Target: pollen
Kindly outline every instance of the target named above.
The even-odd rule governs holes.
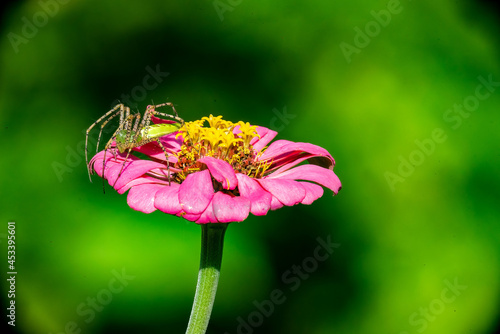
[[[200,159],[206,156],[217,158],[225,161],[229,163],[237,173],[242,173],[250,177],[257,178],[264,176],[271,163],[265,163],[256,161],[256,157],[264,152],[256,152],[251,144],[252,140],[260,137],[257,131],[257,127],[241,121],[235,123],[222,119],[222,116],[215,117],[211,115],[200,120],[187,122],[179,130],[177,137],[182,136],[183,140],[183,144],[179,153],[177,153],[178,161],[176,166],[181,172],[177,173],[178,180],[181,182],[186,178],[187,174],[204,169],[206,166],[198,161]]]

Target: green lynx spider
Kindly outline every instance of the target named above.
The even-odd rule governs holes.
[[[116,180],[113,185],[113,187],[123,171],[125,164],[132,149],[144,145],[153,141],[156,141],[163,151],[168,162],[168,159],[168,153],[159,138],[174,132],[184,125],[184,120],[180,118],[171,102],[167,102],[162,104],[152,106],[148,106],[142,118],[140,113],[134,114],[130,114],[130,108],[121,103],[117,105],[102,116],[88,128],[86,132],[85,155],[89,176],[91,183],[91,171],[88,160],[88,140],[89,134],[93,127],[102,122],[97,142],[96,153],[98,152],[99,144],[103,130],[107,123],[116,117],[120,116],[119,125],[105,146],[103,160],[103,172],[104,172],[106,152],[109,149],[114,149],[113,153],[116,159],[116,148],[121,153],[127,152],[126,156]],[[167,117],[175,120],[175,123],[169,123],[151,124],[151,116],[158,116]],[[156,111],[156,109],[165,106],[171,107],[176,116]],[[170,184],[170,170],[169,165],[167,162],[167,171]],[[115,140],[116,147],[112,147]],[[104,190],[104,177],[103,179],[103,192]]]

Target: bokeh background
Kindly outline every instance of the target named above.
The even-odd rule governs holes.
[[[125,195],[118,195],[109,187],[104,195],[99,177],[89,183],[84,158],[84,131],[119,100],[142,112],[149,103],[173,102],[183,119],[193,120],[212,113],[233,121],[243,120],[279,131],[278,139],[312,142],[328,149],[337,161],[335,169],[344,186],[336,198],[329,190],[314,205],[285,208],[229,226],[218,293],[208,333],[412,334],[417,333],[498,333],[500,326],[500,214],[499,195],[500,179],[499,110],[500,104],[499,29],[497,9],[486,2],[441,0],[327,1],[264,1],[228,0],[195,2],[149,1],[145,2],[41,0],[13,2],[3,10],[0,26],[0,133],[2,146],[0,232],[2,267],[2,314],[7,314],[6,255],[7,221],[16,221],[17,317],[15,333],[183,333],[189,317],[199,264],[200,228],[195,224],[157,212],[147,215],[128,208]],[[339,244],[325,261],[311,260],[319,239]],[[262,310],[275,290],[283,291],[281,302]]]

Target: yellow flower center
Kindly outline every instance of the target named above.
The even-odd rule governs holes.
[[[264,150],[256,153],[250,143],[253,138],[260,137],[256,130],[257,126],[252,126],[248,123],[242,122],[234,123],[222,119],[222,116],[215,117],[211,115],[200,120],[187,122],[181,127],[177,136],[182,136],[184,140],[181,151],[177,153],[178,160],[176,167],[183,170],[176,175],[180,183],[186,178],[187,174],[205,169],[205,165],[197,161],[203,157],[208,156],[220,159],[229,163],[237,173],[242,173],[254,178],[259,178],[263,176],[272,163],[265,162],[257,162],[256,159]],[[239,126],[240,133],[235,134],[232,132],[236,126]],[[204,122],[208,122],[208,127],[204,127]]]

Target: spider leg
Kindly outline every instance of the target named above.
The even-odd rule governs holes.
[[[120,116],[120,123],[118,124],[122,124],[123,120],[123,115],[125,111],[129,107],[125,108],[122,104],[120,107],[120,110],[115,113],[111,116],[101,125],[101,129],[99,133],[96,149],[96,154],[98,151],[99,144],[101,137],[101,135],[106,124],[114,118],[119,114]]]
[[[178,116],[178,114],[174,106],[171,102],[166,102],[155,106],[151,108],[152,110],[152,114],[159,115],[171,118],[179,122],[183,125],[184,125],[184,120]],[[164,107],[165,106],[171,107],[175,115],[164,113],[155,110],[158,108]]]
[[[126,126],[127,120],[123,121],[125,122],[121,122],[119,126],[113,134],[111,138],[110,138],[105,146],[103,157],[102,174],[103,189],[103,193],[105,193],[105,180],[104,175],[106,158],[106,154],[108,149],[110,148],[113,141],[116,137],[117,133],[122,130]],[[117,148],[115,142],[115,146],[113,149],[113,156],[116,162],[116,154]]]
[[[156,138],[156,141],[158,144],[162,149],[164,153],[166,158],[167,168],[167,172],[168,176],[169,186],[171,186],[171,179],[170,164],[168,160],[168,154],[165,147],[164,146],[159,139],[160,138]]]
[[[113,184],[113,188],[114,188],[116,184],[118,179],[120,178],[121,174],[123,171],[128,158],[130,153],[132,149],[132,147],[129,147],[127,150],[127,155],[126,153],[125,161],[123,162],[119,173]]]
[[[152,114],[161,116],[171,118],[175,120],[180,123],[183,127],[184,125],[184,120],[178,116],[178,114],[174,106],[171,102],[167,102],[162,104],[156,105],[152,108]],[[165,155],[166,159],[167,167],[167,171],[169,183],[169,186],[171,186],[171,179],[170,164],[168,158],[168,154],[165,148],[159,139],[158,137],[156,140],[163,151]],[[171,107],[175,115],[176,116],[173,115],[157,111],[156,112],[156,108],[160,108],[166,106]]]
[[[181,123],[181,127],[184,127],[185,123],[185,121],[180,117],[179,116],[174,106],[171,102],[167,102],[157,105],[155,105],[152,109],[151,107],[152,111],[153,114],[165,117],[171,118],[175,120],[180,123]],[[165,106],[171,107],[175,115],[176,116],[173,115],[156,111],[156,108],[164,107]],[[188,130],[186,128],[186,131],[188,138],[192,138],[191,137]],[[198,149],[199,148],[193,147],[198,154],[200,154],[200,153]]]
[[[157,108],[167,105],[172,106],[171,103],[166,103],[162,104],[153,106],[149,106],[144,117],[146,121],[146,130],[147,142],[154,140],[156,141],[163,151],[165,155],[167,167],[167,171],[169,183],[169,186],[171,186],[171,179],[170,164],[168,160],[168,154],[166,149],[161,142],[159,138],[153,139],[149,137],[149,127],[152,115],[160,115],[166,117],[172,118],[178,121],[183,122],[183,120],[177,116],[174,116],[169,114],[163,113],[156,111],[156,107]],[[177,114],[174,108],[174,112]]]
[[[160,105],[155,105],[153,109],[160,108],[166,106],[171,107],[174,112],[176,117],[179,118],[178,114],[174,106],[171,102],[165,102],[167,103],[158,104]]]
[[[115,187],[117,181],[120,177],[123,171],[131,151],[134,147],[138,146],[137,143],[140,132],[139,130],[138,132],[138,128],[141,118],[141,114],[137,114],[130,117],[129,118],[130,122],[127,123],[130,124],[134,117],[135,121],[132,129],[128,129],[127,135],[126,137],[127,153],[125,159],[125,160],[122,165],[119,173],[113,184],[113,187]],[[130,138],[133,133],[133,138],[132,142],[130,142]]]
[[[85,153],[85,157],[90,181],[92,182],[91,177],[91,172],[88,161],[88,142],[89,134],[93,127],[98,124],[105,118],[109,116],[109,115],[113,113],[117,114],[116,111],[118,108],[123,109],[123,104],[118,104],[112,109],[107,112],[102,116],[95,122],[86,130]],[[99,135],[99,137],[101,136],[102,128],[101,126],[101,131]],[[112,117],[110,118],[114,117],[116,116],[110,116]]]
[[[165,102],[167,103],[160,104],[153,107],[153,114],[165,117],[168,117],[173,119],[182,124],[181,125],[182,128],[185,124],[184,120],[180,117],[179,117],[177,112],[174,106],[171,102]],[[156,111],[156,108],[164,107],[165,106],[171,107],[175,115],[176,116],[169,114]],[[188,134],[189,137],[189,132],[187,132]]]
[[[184,120],[181,118],[180,117],[169,114],[156,111],[154,111],[153,115],[157,115],[170,118],[184,125]]]
[[[151,108],[149,105],[145,112],[140,124],[140,128],[143,129],[143,133],[144,135],[142,139],[145,140],[149,140],[149,131],[150,127],[151,117],[154,113],[154,107]]]
[[[171,107],[175,115],[176,116],[168,114],[159,112],[155,110],[154,111],[155,114],[158,115],[172,118],[177,121],[181,123],[181,127],[184,127],[185,123],[185,121],[180,117],[179,117],[177,112],[174,106],[171,102],[165,102],[167,103],[160,104],[155,106],[154,108],[158,108],[160,107],[167,106]],[[194,150],[200,155],[200,151],[194,146],[193,145]],[[186,127],[186,132],[189,140],[191,137]]]
[[[136,139],[137,139],[137,130],[141,116],[139,113],[137,114],[131,115],[127,118],[125,128],[124,128],[127,132],[127,134],[125,140],[125,144],[127,147],[131,144],[134,144]],[[131,137],[132,135],[133,137],[133,142],[130,141]],[[135,123],[134,121],[135,118]]]

